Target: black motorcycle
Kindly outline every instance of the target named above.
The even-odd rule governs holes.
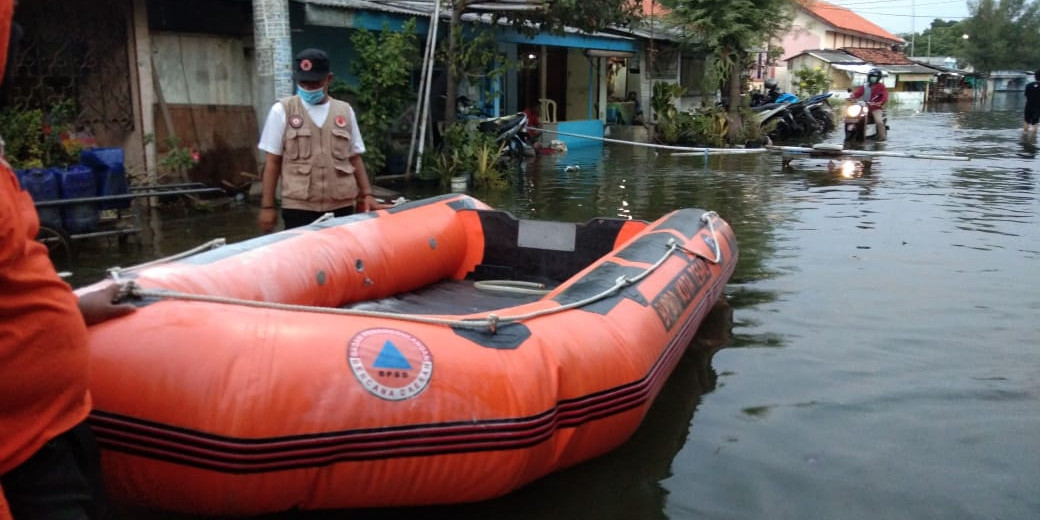
[[[476,130],[484,134],[494,136],[495,142],[502,146],[502,154],[499,159],[503,162],[521,162],[525,157],[534,155],[534,150],[527,135],[528,115],[523,112],[497,117],[491,117],[477,108],[466,96],[460,96],[457,100],[457,120],[468,125],[474,125]]]
[[[533,150],[527,137],[527,130],[528,118],[526,113],[520,112],[515,114],[494,118],[480,119],[476,127],[480,132],[495,136],[495,141],[503,145],[502,157],[511,161],[522,161],[527,155],[533,155]]]
[[[823,93],[810,98],[789,103],[776,103],[761,105],[751,109],[758,114],[760,123],[764,127],[772,127],[768,134],[771,139],[778,140],[784,140],[808,137],[815,135],[824,134],[834,129],[835,125],[834,117],[828,100],[833,94]]]

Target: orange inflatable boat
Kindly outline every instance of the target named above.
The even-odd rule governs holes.
[[[332,509],[467,502],[500,496],[548,473],[603,454],[632,435],[734,270],[738,250],[730,226],[713,213],[692,209],[677,210],[652,223],[602,217],[582,224],[521,220],[464,195],[444,195],[374,212],[341,218],[112,273],[141,306],[136,313],[91,328],[93,414],[89,420],[103,450],[104,471],[111,495],[120,501],[172,511],[238,516],[295,509]]]

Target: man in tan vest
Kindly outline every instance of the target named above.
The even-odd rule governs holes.
[[[327,93],[332,77],[327,53],[317,49],[305,49],[295,56],[294,77],[297,87],[296,95],[281,99],[271,107],[257,148],[267,152],[262,183],[261,211],[258,219],[260,230],[265,233],[273,230],[277,222],[275,195],[281,180],[281,213],[286,229],[307,225],[327,213],[342,216],[378,208],[361,157],[365,149],[353,109],[348,103],[331,98]]]

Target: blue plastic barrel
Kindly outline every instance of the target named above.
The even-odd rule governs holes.
[[[97,192],[97,185],[93,169],[88,166],[80,165],[73,165],[66,169],[56,169],[60,176],[60,182],[62,199],[70,199],[95,197]],[[99,217],[97,203],[92,202],[62,206],[63,221],[66,231],[71,234],[91,232],[96,229]]]
[[[92,168],[96,179],[97,187],[96,196],[124,195],[129,192],[125,169],[125,156],[122,148],[90,148],[82,151],[80,160],[82,164]],[[98,202],[98,208],[102,210],[111,209],[120,209],[129,208],[133,202],[129,199]]]
[[[58,177],[53,171],[41,168],[24,170],[20,179],[23,188],[30,194],[34,201],[41,202],[61,199]],[[37,208],[40,225],[60,229],[62,225],[61,211],[59,206],[51,206],[47,207]]]

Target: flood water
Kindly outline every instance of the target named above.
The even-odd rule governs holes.
[[[677,207],[698,207],[716,211],[735,228],[742,257],[726,292],[727,303],[705,323],[706,335],[692,346],[634,438],[613,453],[540,480],[504,498],[477,504],[411,509],[285,514],[269,518],[411,518],[415,517],[541,519],[1040,519],[1040,199],[1036,142],[1022,138],[1020,93],[998,96],[991,104],[891,110],[889,141],[878,150],[971,156],[968,162],[883,157],[861,176],[846,179],[821,160],[800,160],[784,171],[779,155],[674,157],[631,146],[574,147],[566,154],[537,157],[513,193],[474,195],[519,217],[579,221],[596,216],[619,216],[652,220]],[[138,241],[124,248],[102,242],[87,244],[74,267],[73,284],[96,280],[108,266],[127,265],[174,253],[218,236],[238,241],[255,235],[255,207],[240,206],[198,215],[174,210],[148,221]],[[124,511],[121,518],[156,518],[152,513]],[[434,194],[411,187],[407,196]],[[841,142],[836,132],[826,142]]]

